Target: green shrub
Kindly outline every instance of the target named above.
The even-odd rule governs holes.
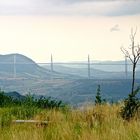
[[[65,105],[62,101],[58,101],[54,99],[42,97],[38,99],[35,99],[30,93],[26,95],[24,99],[20,100],[21,99],[14,99],[11,97],[4,95],[4,92],[2,91],[0,91],[0,107],[5,107],[20,106],[24,106],[26,108],[40,108],[45,109],[43,108],[47,109],[56,108],[61,108],[65,106]]]
[[[133,93],[129,94],[128,99],[127,97],[124,101],[124,105],[121,110],[121,114],[122,118],[129,121],[129,120],[135,116],[138,111],[140,107],[140,101],[138,97],[136,97],[136,96],[140,90],[140,87],[138,87]]]
[[[0,107],[9,106],[11,105],[13,101],[11,97],[7,96],[5,96],[3,91],[0,90]]]

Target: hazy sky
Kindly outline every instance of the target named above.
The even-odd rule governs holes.
[[[92,60],[118,60],[123,59],[123,55],[119,48],[123,45],[125,47],[130,46],[130,41],[129,36],[131,27],[135,28],[137,26],[138,28],[136,42],[140,42],[140,0],[131,1],[133,0],[120,1],[114,0],[115,1],[97,0],[99,1],[93,0],[0,0],[0,54],[17,53],[21,53],[30,57],[38,62],[49,62],[51,53],[53,54],[56,61],[76,61],[80,60],[83,61],[87,59],[87,55],[90,54]]]

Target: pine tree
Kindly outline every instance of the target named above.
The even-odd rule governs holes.
[[[99,84],[98,86],[96,95],[95,104],[95,105],[100,104],[102,103],[101,94],[101,89]]]

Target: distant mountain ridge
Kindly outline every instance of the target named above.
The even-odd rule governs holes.
[[[39,66],[36,62],[29,58],[21,54],[20,54],[14,53],[16,54],[0,55],[0,78],[11,78],[15,75],[14,74],[16,70],[16,77],[25,78],[34,78],[49,79],[53,77],[54,78],[78,78],[76,79],[83,78],[87,78],[88,76],[88,67],[85,65],[69,65],[71,66],[65,65],[60,65],[54,64],[54,71],[52,72],[51,73],[50,66]],[[113,78],[119,79],[126,78],[125,71],[124,61],[99,61],[89,67],[91,67],[90,73],[91,71],[91,78],[96,79],[115,79]],[[130,70],[132,66],[128,66],[128,78],[131,78],[131,74]],[[139,70],[140,68],[139,64],[137,68]],[[139,72],[137,76],[140,77],[140,76]],[[91,61],[91,63],[93,62],[95,61]],[[98,65],[101,64],[103,65]],[[112,68],[112,72],[111,70]]]
[[[126,79],[126,75],[125,71],[106,71],[100,68],[98,69],[99,68],[94,65],[93,68],[91,65],[90,72],[90,77],[93,79]],[[81,78],[86,79],[88,78],[88,68],[85,64],[84,68],[82,65],[82,67],[78,66],[80,67],[74,67],[66,65],[58,65],[56,64],[53,66],[55,71],[67,74],[70,74],[81,77]],[[127,78],[129,78],[130,80],[132,73],[133,72],[128,71],[127,74]],[[50,70],[49,67],[44,65],[43,67],[47,69],[48,70]],[[140,77],[140,76],[139,72],[137,75]]]
[[[24,96],[19,93],[15,91],[11,92],[4,93],[4,95],[11,97],[13,98],[11,99],[16,99],[20,100],[25,99],[25,96]]]
[[[53,76],[55,78],[61,78],[68,77],[68,75],[63,75],[62,73],[54,72],[53,73],[49,70],[47,70],[44,68],[40,66],[31,59],[21,54],[10,54],[6,55],[0,55],[0,78],[3,77],[8,78],[12,78],[15,73],[16,73],[16,78],[20,77],[21,78],[34,78],[49,79]]]
[[[0,60],[5,63],[9,63],[7,62],[12,63],[14,63],[14,59],[16,56],[16,63],[25,63],[26,62],[35,63],[33,60],[21,54],[15,53],[12,54],[0,55]]]
[[[87,65],[74,67],[73,66],[69,67],[66,65],[58,65],[54,64],[54,70],[52,73],[49,67],[45,68],[37,64],[32,60],[24,55],[16,54],[11,54],[7,55],[0,55],[0,88],[7,93],[13,91],[18,91],[10,93],[11,96],[19,96],[18,92],[22,95],[25,95],[29,93],[38,95],[42,95],[48,97],[50,96],[73,104],[83,103],[84,102],[90,100],[94,101],[95,96],[98,84],[102,85],[101,86],[101,90],[103,97],[109,100],[119,100],[125,97],[130,93],[131,81],[131,74],[133,73],[128,72],[128,80],[125,76],[125,71],[107,71],[104,69],[98,69],[98,65],[91,66],[91,79],[88,79],[88,67]],[[137,70],[136,80],[136,86],[140,86],[140,72]],[[16,67],[16,77],[14,77],[14,67]],[[118,70],[121,65],[117,65]],[[15,58],[16,56],[16,62],[14,65]],[[139,69],[139,66],[136,68]],[[113,63],[115,62],[110,62]]]

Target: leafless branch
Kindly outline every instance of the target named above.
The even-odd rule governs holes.
[[[132,63],[133,63],[133,59],[131,57],[130,52],[129,54],[128,50],[124,49],[126,48],[121,47],[121,50],[125,56],[129,58]]]
[[[134,92],[134,87],[135,79],[136,67],[138,60],[139,62],[140,56],[140,45],[138,44],[139,45],[135,45],[135,38],[137,31],[137,26],[134,32],[132,27],[130,37],[131,43],[131,47],[128,47],[128,49],[122,47],[121,50],[125,55],[125,56],[129,58],[133,65],[133,73],[132,88],[132,95]]]

